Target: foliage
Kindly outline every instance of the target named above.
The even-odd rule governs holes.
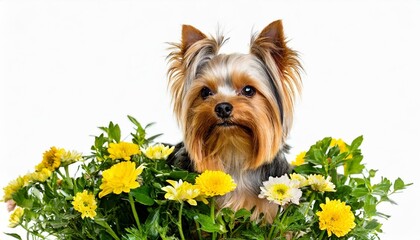
[[[103,133],[95,137],[91,155],[70,161],[64,161],[56,168],[39,177],[43,170],[39,166],[35,172],[19,178],[6,187],[4,200],[9,204],[15,204],[24,210],[22,215],[13,214],[13,226],[19,225],[26,230],[28,239],[120,239],[125,240],[144,239],[374,239],[380,237],[382,221],[390,216],[377,211],[378,205],[384,202],[393,202],[389,197],[409,186],[400,177],[393,182],[383,176],[379,182],[375,182],[377,170],[367,170],[362,162],[363,158],[360,147],[364,137],[358,137],[349,144],[327,137],[317,142],[295,160],[294,175],[272,178],[264,184],[265,188],[260,197],[270,196],[269,200],[281,204],[276,218],[272,224],[250,220],[252,212],[244,209],[235,212],[228,208],[220,209],[215,208],[215,197],[200,195],[194,184],[198,174],[169,166],[164,160],[170,152],[166,146],[164,150],[165,154],[153,154],[161,159],[153,159],[146,156],[146,148],[155,146],[153,140],[160,135],[146,137],[146,131],[150,124],[144,127],[135,119],[129,116],[129,120],[135,125],[131,143],[136,145],[141,151],[133,151],[133,155],[110,158],[109,146],[121,143],[121,131],[119,125],[111,122],[108,126],[99,128]],[[137,183],[121,187],[119,192],[113,184],[113,192],[100,196],[103,173],[113,166],[128,161],[136,164]],[[336,233],[333,228],[334,222],[321,230],[319,216],[330,200],[339,204],[347,211],[349,225],[348,229],[340,229],[341,235]],[[63,160],[64,150],[54,148],[44,155],[43,164],[48,164],[48,159]],[[290,187],[298,194],[286,200],[283,195]],[[96,202],[92,208],[81,197],[76,199],[82,192],[91,203],[93,197]],[[283,190],[281,195],[269,191],[274,188]],[[69,165],[78,170],[72,175],[70,174]],[[19,235],[12,233],[7,235],[21,240]],[[117,148],[118,154],[124,154],[123,150]],[[76,209],[87,209],[85,214]],[[66,154],[67,160],[71,154]]]

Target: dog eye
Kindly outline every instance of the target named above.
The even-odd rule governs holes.
[[[256,91],[254,87],[248,85],[246,86],[241,90],[241,94],[247,97],[253,97],[251,96],[255,95]]]
[[[208,87],[203,87],[201,90],[200,94],[203,100],[204,99],[205,99],[214,94],[213,93]]]

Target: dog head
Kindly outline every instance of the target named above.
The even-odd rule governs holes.
[[[168,57],[170,66],[168,72],[169,82],[175,114],[184,135],[185,146],[198,171],[202,171],[206,169],[223,170],[229,165],[234,165],[244,169],[254,169],[266,163],[270,162],[283,147],[293,121],[293,107],[295,99],[301,88],[300,74],[301,66],[296,52],[287,46],[287,42],[283,32],[282,22],[278,20],[273,22],[264,28],[258,35],[251,37],[250,52],[246,54],[219,54],[219,50],[225,41],[223,36],[219,35],[215,37],[207,36],[197,29],[188,25],[183,25],[181,42],[172,44],[173,48]],[[241,156],[240,163],[225,163],[235,155]]]

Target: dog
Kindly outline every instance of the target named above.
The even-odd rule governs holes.
[[[252,219],[264,219],[268,222],[272,222],[278,210],[278,205],[271,203],[267,200],[258,198],[263,181],[268,180],[269,176],[281,176],[290,172],[291,168],[285,157],[289,149],[286,141],[292,125],[294,104],[302,86],[300,74],[302,69],[297,52],[288,47],[281,20],[277,20],[266,26],[259,34],[255,34],[251,37],[250,52],[246,54],[237,53],[220,55],[219,50],[225,42],[224,36],[220,34],[214,37],[205,35],[195,27],[188,25],[182,25],[182,37],[180,43],[172,43],[168,57],[168,79],[175,116],[183,133],[184,140],[176,146],[175,150],[168,159],[169,163],[178,167],[200,173],[206,170],[218,170],[226,172],[232,176],[237,185],[236,190],[217,199],[218,208],[228,207],[236,211],[243,208],[253,210]]]

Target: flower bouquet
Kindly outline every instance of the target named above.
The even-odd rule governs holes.
[[[7,203],[10,210],[10,227],[20,226],[26,230],[26,239],[114,239],[118,240],[149,239],[360,239],[378,239],[381,231],[381,219],[388,219],[388,215],[377,211],[377,206],[383,202],[393,202],[389,197],[410,185],[399,178],[392,182],[383,176],[378,182],[374,182],[377,170],[367,170],[362,162],[363,157],[360,148],[363,138],[359,137],[348,144],[339,139],[325,138],[317,142],[293,161],[293,173],[278,177],[272,176],[262,185],[259,197],[280,205],[276,218],[272,223],[251,219],[252,211],[243,209],[235,212],[228,208],[218,209],[214,199],[235,189],[236,184],[230,175],[216,171],[206,171],[200,174],[187,171],[168,165],[165,160],[174,148],[153,142],[159,135],[148,137],[145,131],[152,125],[142,126],[135,118],[128,116],[134,126],[131,143],[122,141],[120,126],[111,122],[108,126],[99,128],[103,132],[95,137],[91,155],[85,156],[78,152],[52,147],[44,153],[42,162],[36,166],[34,171],[12,181],[4,189],[3,201]],[[22,239],[17,233],[6,233],[11,237]]]

